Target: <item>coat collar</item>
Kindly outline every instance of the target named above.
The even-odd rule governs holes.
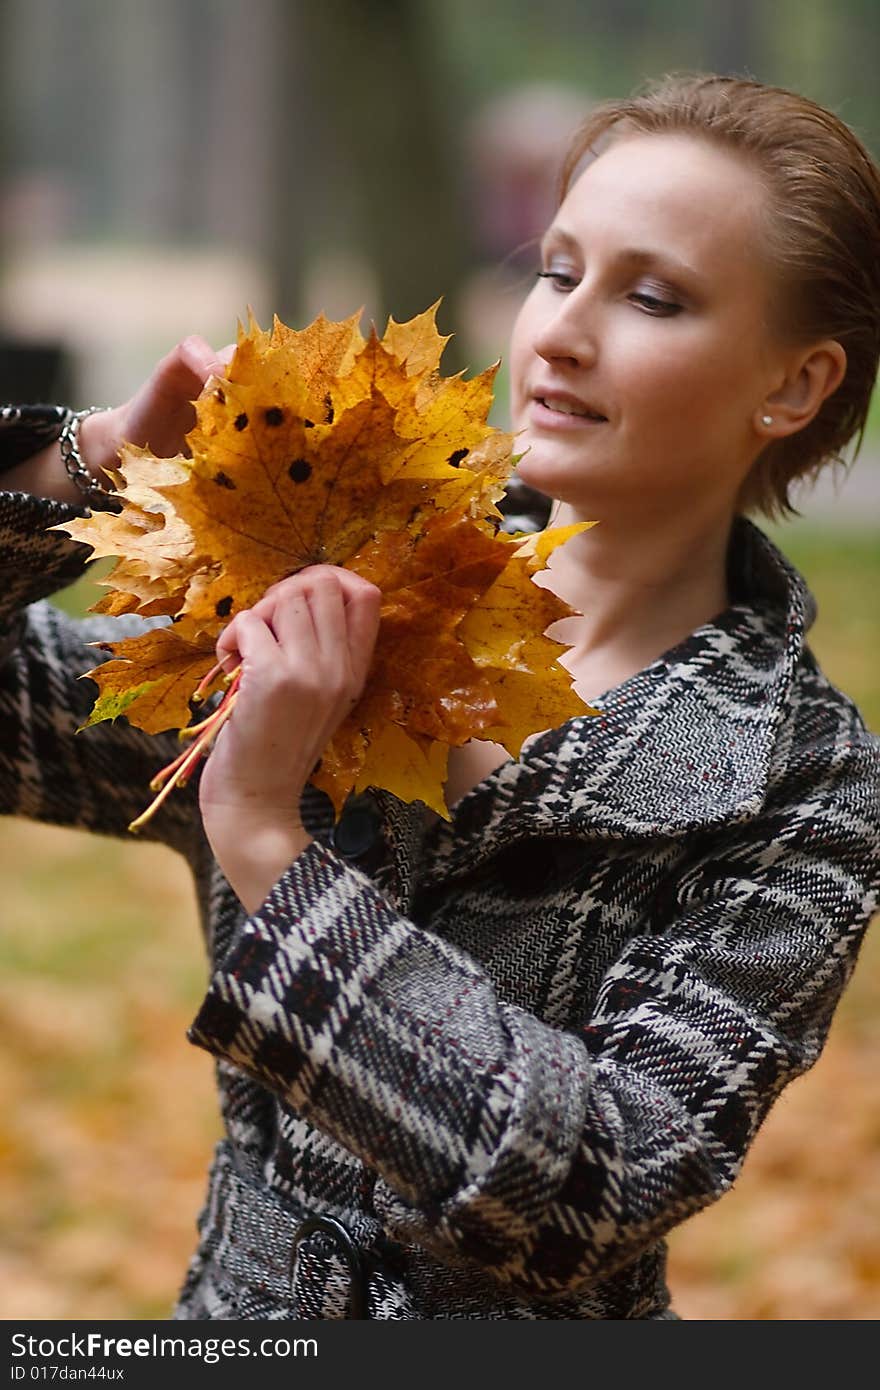
[[[535,740],[519,760],[506,763],[457,803],[451,824],[437,823],[428,834],[428,878],[434,879],[461,872],[513,842],[538,835],[591,838],[674,837],[725,822],[751,819],[763,804],[775,748],[816,606],[803,580],[763,533],[745,519],[737,520],[730,542],[732,606],[597,702],[601,715],[577,718]]]

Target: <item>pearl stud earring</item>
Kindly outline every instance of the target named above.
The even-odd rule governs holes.
[[[766,427],[771,426],[773,422],[773,418],[767,414],[761,416],[761,423]]]

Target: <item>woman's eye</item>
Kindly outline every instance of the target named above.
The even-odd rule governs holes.
[[[560,291],[568,291],[574,289],[579,282],[578,278],[567,271],[550,269],[537,271],[537,277],[550,280],[553,284],[554,288]]]
[[[642,307],[646,312],[658,317],[673,317],[682,311],[683,306],[678,302],[638,290],[630,295],[630,299]]]

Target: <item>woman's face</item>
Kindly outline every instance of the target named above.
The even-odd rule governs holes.
[[[680,135],[640,135],[621,138],[590,165],[572,186],[542,244],[542,271],[514,326],[511,350],[513,424],[528,452],[518,469],[525,482],[588,513],[610,515],[618,498],[626,511],[705,503],[732,507],[741,482],[764,442],[756,429],[766,393],[781,382],[781,350],[768,326],[769,280],[759,258],[762,188],[747,164],[699,139]]]

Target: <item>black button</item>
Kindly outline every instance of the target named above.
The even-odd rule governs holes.
[[[382,842],[383,824],[381,814],[372,796],[366,793],[348,800],[333,833],[333,843],[336,850],[344,857],[353,860],[363,859]]]
[[[491,870],[502,893],[515,898],[536,897],[552,891],[558,886],[559,878],[555,848],[552,843],[544,840],[518,842],[505,848],[491,863]]]

